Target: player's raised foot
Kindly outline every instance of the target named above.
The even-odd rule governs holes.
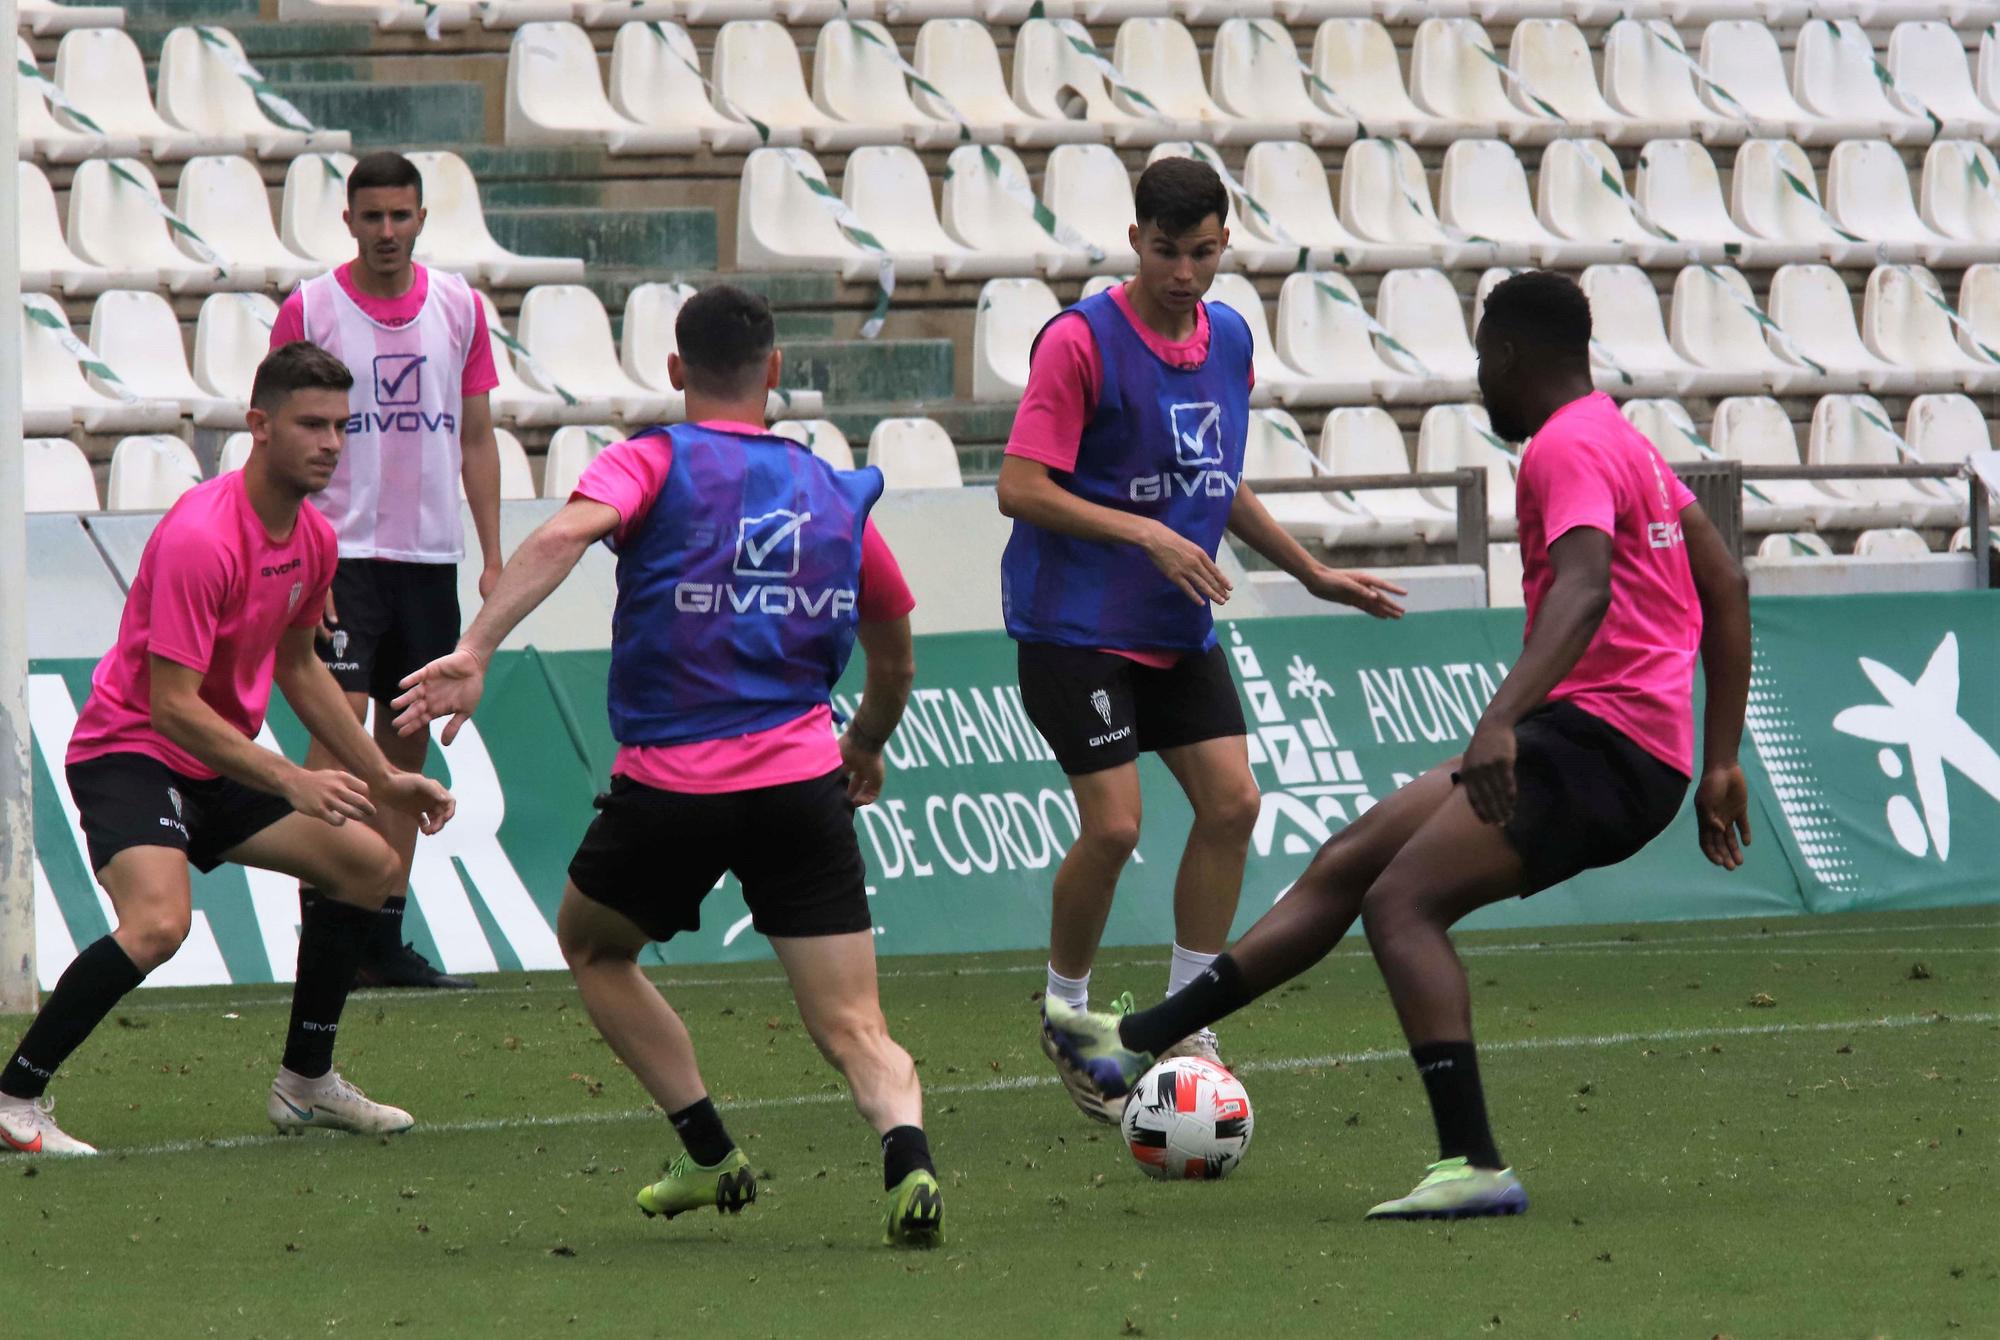
[[[26,1154],[59,1155],[96,1155],[96,1148],[67,1134],[56,1123],[53,1117],[53,1100],[49,1098],[29,1099],[0,1094],[0,1152],[11,1151]]]
[[[360,987],[470,990],[479,987],[475,981],[446,974],[435,967],[408,942],[380,953],[364,961],[357,970],[356,985]]]
[[[1058,1045],[1051,1030],[1046,999],[1039,1032],[1042,1050],[1054,1065],[1067,1093],[1080,1111],[1092,1120],[1115,1126],[1122,1116],[1124,1097],[1107,1095],[1089,1080],[1087,1076],[1067,1059]],[[1121,1017],[1136,1008],[1131,992],[1125,992],[1112,1001],[1109,1013],[1114,1017]]]
[[[272,1083],[266,1113],[281,1134],[298,1134],[318,1128],[368,1135],[387,1135],[405,1132],[415,1124],[411,1114],[399,1108],[374,1101],[335,1070],[316,1080],[304,1079],[283,1069]]]
[[[1119,998],[1111,1012],[1091,1012],[1055,999],[1044,999],[1045,1050],[1055,1059],[1066,1086],[1085,1113],[1094,1115],[1086,1100],[1092,1100],[1106,1115],[1097,1119],[1115,1122],[1122,1113],[1124,1100],[1138,1079],[1155,1063],[1152,1054],[1127,1049],[1119,1038],[1118,1021],[1133,1008],[1129,992]]]
[[[885,1245],[922,1248],[936,1247],[943,1242],[943,1210],[941,1189],[934,1174],[918,1168],[908,1174],[889,1195],[884,1241]]]
[[[1183,1057],[1197,1058],[1228,1069],[1220,1056],[1217,1037],[1211,1029],[1203,1028],[1163,1050],[1157,1059],[1163,1061]]]
[[[1463,1156],[1429,1164],[1425,1178],[1406,1196],[1374,1206],[1365,1217],[1372,1220],[1448,1219],[1522,1214],[1529,1206],[1524,1187],[1511,1169],[1492,1170],[1473,1167]]]
[[[661,1215],[671,1218],[682,1213],[709,1207],[734,1215],[757,1199],[756,1177],[745,1155],[734,1147],[715,1166],[698,1165],[685,1151],[669,1163],[661,1180],[638,1191],[636,1199],[639,1208],[649,1217]]]

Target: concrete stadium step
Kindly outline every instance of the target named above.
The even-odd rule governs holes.
[[[354,84],[340,81],[316,82],[281,82],[273,77],[277,89],[315,123],[350,130],[357,153],[373,148],[419,148],[445,143],[485,138],[485,97],[481,85],[462,82],[419,83],[399,86]]]

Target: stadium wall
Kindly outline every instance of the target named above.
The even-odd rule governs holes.
[[[2000,902],[2000,627],[1992,597],[1949,594],[1759,599],[1754,604],[1756,667],[1743,760],[1753,793],[1749,863],[1727,875],[1700,858],[1689,814],[1628,864],[1480,914],[1467,925],[1489,927],[1757,916]],[[1074,799],[1019,704],[1012,645],[998,633],[968,632],[919,638],[917,694],[890,748],[886,798],[859,815],[881,950],[889,954],[1031,948],[1045,943],[1051,870],[1075,832]],[[1222,625],[1251,724],[1253,769],[1264,792],[1237,928],[1240,932],[1280,894],[1322,840],[1381,796],[1460,747],[1521,643],[1520,612],[1474,610],[1415,615],[1399,623],[1269,617]],[[434,768],[459,796],[458,818],[418,849],[409,924],[417,943],[452,972],[561,967],[551,927],[567,864],[615,750],[603,712],[607,652],[529,650],[499,656],[479,715]],[[89,682],[89,659],[35,661],[29,694],[34,732],[38,965],[44,987],[109,923],[109,905],[91,880],[60,762]],[[179,957],[148,979],[151,985],[289,980],[296,953],[297,903],[293,880],[228,867],[195,880],[195,928]],[[1138,859],[1124,876],[1106,944],[1159,943],[1170,924],[1171,885],[1190,814],[1167,772],[1152,758],[1141,765],[1147,812]],[[667,948],[674,964],[749,959],[767,955],[730,878],[709,899],[701,929]],[[278,698],[264,740],[301,758],[304,731]],[[860,689],[859,667],[840,685],[842,706]]]

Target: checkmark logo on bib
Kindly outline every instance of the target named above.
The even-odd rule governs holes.
[[[784,509],[777,509],[761,515],[741,518],[733,572],[737,575],[782,578],[796,575],[800,565],[800,539],[804,525],[811,519],[811,513],[799,513]]]

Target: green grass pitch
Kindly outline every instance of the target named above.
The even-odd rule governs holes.
[[[1222,1025],[1222,1043],[1255,1102],[1256,1138],[1241,1171],[1221,1184],[1153,1184],[1110,1131],[1084,1122],[1056,1086],[1034,1041],[1038,954],[884,960],[883,996],[893,1031],[919,1059],[947,1201],[947,1246],[919,1255],[879,1247],[882,1198],[877,1146],[802,1032],[775,964],[655,970],[694,1033],[711,1089],[763,1181],[759,1203],[741,1216],[645,1221],[631,1199],[677,1145],[597,1037],[563,975],[496,976],[473,995],[357,995],[342,1027],[342,1067],[377,1096],[413,1109],[419,1129],[393,1141],[274,1137],[261,1115],[285,1017],[285,987],[153,991],[130,997],[65,1070],[54,1090],[65,1126],[108,1152],[96,1161],[0,1159],[0,1311],[6,1336],[934,1336],[1456,1336],[2000,1336],[2000,920],[1990,908],[1889,915],[1463,935],[1495,1128],[1534,1202],[1524,1218],[1441,1225],[1363,1223],[1365,1208],[1414,1184],[1433,1148],[1428,1112],[1365,946],[1352,940],[1315,971]],[[1161,989],[1163,953],[1113,949],[1098,966],[1097,991]]]

